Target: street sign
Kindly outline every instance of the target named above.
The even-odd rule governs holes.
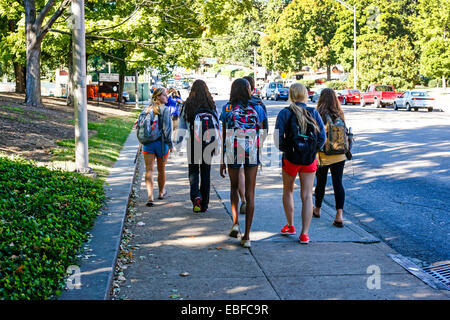
[[[119,82],[119,74],[115,73],[100,73],[99,76],[99,82]]]
[[[284,72],[282,73],[281,74],[281,78],[286,79],[287,75],[288,74]]]

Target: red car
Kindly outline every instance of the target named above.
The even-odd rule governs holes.
[[[348,103],[352,103],[353,105],[357,103],[360,103],[360,98],[361,94],[360,90],[354,89],[345,89],[338,92],[338,98],[341,104],[347,105]]]

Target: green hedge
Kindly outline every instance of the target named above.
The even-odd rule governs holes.
[[[76,262],[76,256],[82,244],[87,238],[87,232],[90,228],[104,201],[103,181],[89,178],[76,173],[66,172],[39,167],[26,160],[16,160],[0,157],[0,294],[0,298],[9,300],[50,299],[59,295],[64,286],[64,278],[68,267]]]
[[[334,90],[342,90],[346,88],[347,88],[347,83],[342,81],[327,81],[325,84],[327,88],[330,88]]]

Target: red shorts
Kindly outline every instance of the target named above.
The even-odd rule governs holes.
[[[282,168],[285,172],[293,177],[296,177],[298,173],[304,172],[308,173],[312,173],[317,171],[317,159],[315,159],[313,163],[309,165],[296,165],[285,159],[284,159],[282,163]]]

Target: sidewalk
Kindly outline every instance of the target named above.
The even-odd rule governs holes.
[[[199,300],[245,300],[358,299],[450,299],[450,292],[441,290],[435,290],[408,272],[388,256],[393,250],[356,225],[346,220],[344,228],[340,229],[331,226],[335,210],[323,206],[321,219],[313,219],[310,230],[311,244],[301,246],[297,240],[301,225],[299,188],[295,193],[296,212],[295,216],[296,236],[280,236],[279,231],[286,222],[281,200],[282,190],[280,168],[265,168],[258,174],[256,192],[256,206],[251,235],[252,249],[245,249],[239,246],[239,240],[228,236],[232,224],[229,200],[229,180],[220,178],[217,167],[213,165],[211,199],[208,213],[194,213],[189,198],[189,187],[186,165],[171,157],[167,166],[167,181],[168,199],[155,201],[155,206],[151,208],[145,207],[146,193],[143,172],[143,164],[141,160],[134,221],[126,226],[133,236],[129,244],[137,249],[133,250],[134,262],[122,270],[125,281],[121,281],[117,299]],[[244,215],[239,215],[242,232],[245,224]]]

